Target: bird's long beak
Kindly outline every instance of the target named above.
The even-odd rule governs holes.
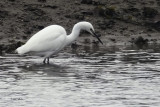
[[[103,46],[103,43],[95,32],[91,29],[91,34],[98,39],[98,40]]]

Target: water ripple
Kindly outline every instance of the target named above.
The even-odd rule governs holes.
[[[3,107],[45,107],[107,107],[115,107],[119,106],[128,107],[136,107],[149,106],[156,107],[160,106],[160,67],[160,53],[156,50],[158,49],[150,51],[150,49],[142,50],[143,49],[138,50],[133,48],[128,48],[119,49],[114,47],[112,51],[111,47],[108,49],[104,49],[100,47],[95,51],[89,50],[85,47],[87,49],[86,52],[78,52],[70,50],[66,50],[69,52],[62,52],[55,57],[51,59],[51,65],[46,65],[42,64],[42,58],[33,56],[19,56],[12,54],[8,54],[4,56],[0,56],[0,106]]]

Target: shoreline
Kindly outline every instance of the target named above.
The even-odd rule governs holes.
[[[102,1],[92,0],[81,0],[77,1],[61,0],[29,0],[25,1],[13,0],[1,0],[0,4],[2,8],[0,11],[1,12],[0,19],[0,53],[4,52],[5,53],[11,53],[18,47],[25,43],[30,37],[43,28],[52,24],[57,24],[63,26],[68,34],[70,33],[74,24],[80,21],[87,21],[92,23],[98,35],[101,35],[101,39],[107,46],[123,44],[136,44],[140,42],[140,44],[151,43],[160,43],[160,2],[155,0],[137,1],[138,2],[132,1],[125,1],[121,0],[113,1],[100,0]],[[92,37],[87,34],[87,37],[82,34],[82,38],[77,40],[83,43],[88,41],[92,44],[97,43]]]

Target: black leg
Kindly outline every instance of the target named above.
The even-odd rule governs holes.
[[[49,64],[49,57],[47,57],[47,64]]]
[[[44,58],[43,62],[45,65],[46,62],[46,58]]]

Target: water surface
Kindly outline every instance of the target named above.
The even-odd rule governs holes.
[[[80,48],[75,49],[67,48],[50,60],[51,61],[50,65],[46,65],[42,64],[43,59],[39,57],[35,56],[20,56],[13,54],[7,54],[0,57],[0,107],[119,107],[160,107],[160,51],[158,45],[152,45],[142,49],[136,47],[128,46],[114,46],[106,48],[107,47],[94,46],[83,46]]]

